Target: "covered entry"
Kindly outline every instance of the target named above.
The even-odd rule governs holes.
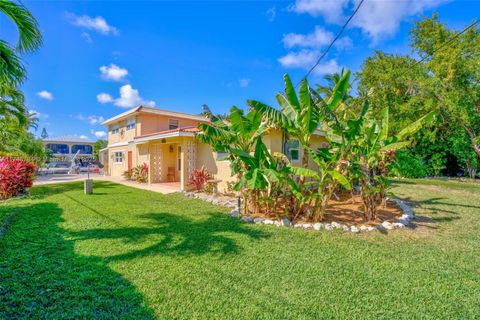
[[[199,129],[195,128],[181,128],[174,131],[162,132],[135,138],[135,144],[137,144],[137,148],[142,148],[147,149],[149,169],[149,183],[159,183],[178,184],[182,190],[186,189],[190,173],[194,171],[196,160],[196,144],[194,134]]]

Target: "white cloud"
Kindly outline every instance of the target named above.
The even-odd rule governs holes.
[[[340,23],[344,18],[343,10],[348,6],[350,0],[297,0],[294,5],[290,7],[290,10],[299,13],[307,13],[315,17],[323,16],[326,22],[331,23]]]
[[[328,45],[332,41],[333,37],[332,33],[316,25],[314,32],[305,35],[303,34],[289,33],[284,35],[282,40],[286,48],[299,47],[308,47],[313,48],[322,47]]]
[[[115,100],[114,105],[125,108],[129,108],[134,107],[140,105],[155,106],[155,101],[147,101],[140,97],[138,90],[133,88],[130,84],[126,84],[120,88],[120,97]]]
[[[270,7],[272,8],[269,8],[266,12],[267,17],[270,22],[273,22],[275,20],[276,14],[276,8],[274,7]]]
[[[86,15],[78,16],[72,13],[67,13],[66,15],[68,20],[72,25],[82,27],[87,29],[96,31],[104,35],[110,35],[110,34],[114,35],[118,34],[118,29],[108,24],[104,18],[100,16],[95,17],[91,17]]]
[[[80,135],[79,138],[84,140],[88,140],[88,137],[85,135]]]
[[[291,52],[284,56],[278,59],[278,60],[284,67],[289,68],[300,68],[308,70],[314,65],[320,56],[320,52],[316,51],[306,50],[302,50],[299,52]],[[324,63],[320,63],[313,71],[315,75],[321,75],[333,73],[339,71],[341,67],[340,67],[335,59],[331,59]]]
[[[239,86],[242,87],[248,87],[250,83],[251,80],[246,78],[241,78],[243,79],[239,79]]]
[[[341,67],[340,67],[335,59],[331,59],[325,63],[321,63],[314,69],[313,73],[317,75],[323,75],[335,73],[340,71]]]
[[[350,27],[358,28],[374,42],[384,38],[393,36],[399,29],[400,23],[412,16],[423,13],[425,9],[430,9],[441,5],[450,0],[366,0],[350,24]],[[357,6],[361,0],[296,0],[295,4],[289,7],[290,10],[299,13],[307,13],[314,17],[322,16],[327,23],[336,24],[343,24]]]
[[[101,71],[101,75],[104,80],[123,81],[124,79],[128,74],[128,70],[124,68],[122,68],[114,64],[110,64],[109,66],[102,66],[98,69]]]
[[[85,32],[82,32],[81,36],[85,41],[85,42],[89,43],[93,43],[93,41],[89,33]]]
[[[41,91],[36,94],[40,97],[40,98],[51,101],[54,98],[52,93],[48,91],[44,90]]]
[[[97,138],[102,139],[100,138],[105,138],[107,134],[106,133],[105,131],[94,131],[93,133]]]
[[[112,102],[113,100],[112,96],[107,93],[103,92],[98,94],[97,95],[97,101],[103,104]]]
[[[360,28],[365,34],[371,38],[374,43],[381,39],[393,36],[399,29],[400,23],[409,17],[423,13],[424,10],[436,7],[446,2],[446,0],[415,0],[389,1],[371,0],[369,1],[365,1],[361,8],[357,13],[355,17],[352,21],[352,26]],[[356,6],[360,0],[354,0]]]
[[[130,108],[135,107],[140,105],[151,106],[155,106],[155,102],[151,100],[144,100],[140,95],[138,90],[133,88],[130,84],[126,84],[120,88],[120,96],[117,98],[112,98],[112,96],[106,93],[101,93],[97,95],[97,100],[101,103],[109,103],[113,102],[114,105],[119,107],[126,108]]]
[[[102,123],[105,120],[103,116],[89,115],[91,116],[85,116],[81,114],[76,115],[76,119],[83,121],[87,121],[90,125],[98,125]]]
[[[286,55],[278,59],[281,65],[287,68],[309,68],[315,63],[318,58],[318,54],[316,51],[306,50],[302,50],[298,52],[290,52]]]

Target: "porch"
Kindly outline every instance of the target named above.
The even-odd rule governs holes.
[[[188,189],[188,181],[190,174],[195,167],[196,145],[193,128],[183,128],[175,130],[171,130],[134,138],[138,156],[137,163],[146,163],[149,165],[148,176],[148,183],[153,186],[157,185],[184,190]]]

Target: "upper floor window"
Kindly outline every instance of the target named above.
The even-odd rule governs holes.
[[[69,154],[69,148],[67,144],[47,144],[47,146],[46,146],[52,153],[57,154]]]
[[[297,139],[290,139],[284,144],[285,153],[287,157],[290,161],[295,162],[300,160],[300,147],[299,140]]]
[[[115,125],[113,126],[112,127],[112,134],[118,134],[120,129],[120,126],[119,125]]]
[[[179,121],[174,119],[169,119],[169,130],[171,130],[178,129],[179,127]]]
[[[76,151],[81,151],[78,153],[83,154],[93,154],[93,149],[91,145],[73,145],[72,148],[72,153],[75,154],[78,152]]]
[[[134,129],[136,124],[136,120],[135,119],[131,119],[127,121],[126,126],[126,130],[130,130]]]

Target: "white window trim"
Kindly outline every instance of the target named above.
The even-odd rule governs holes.
[[[288,140],[287,143],[290,141],[294,140],[298,142],[298,148],[290,148],[288,151],[288,153],[287,158],[292,162],[300,162],[301,160],[301,146],[299,140],[295,138],[292,138]],[[290,151],[292,150],[297,150],[298,152],[298,159],[293,159],[292,160]]]
[[[120,130],[120,126],[119,125],[115,125],[113,126],[112,127],[112,134],[119,134]]]
[[[127,120],[126,125],[126,129],[127,131],[132,130],[134,130],[136,126],[136,120],[134,117],[133,119]]]
[[[215,161],[228,161],[228,159],[218,159],[221,158],[225,158],[231,155],[229,154],[231,153],[225,152],[215,152],[216,156],[215,157]]]
[[[124,152],[122,151],[115,151],[114,150],[113,155],[114,164],[123,164]],[[123,159],[119,162],[118,163],[116,154],[119,153],[121,154],[121,159]]]

